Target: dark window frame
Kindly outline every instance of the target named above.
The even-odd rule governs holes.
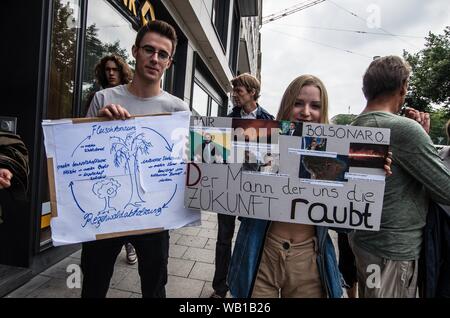
[[[214,30],[224,53],[225,54],[227,50],[228,40],[228,27],[229,23],[230,1],[232,0],[213,0],[211,15],[211,22]]]
[[[210,116],[211,112],[211,101],[214,100],[219,106],[219,112],[218,117],[222,117],[227,115],[228,105],[228,96],[220,87],[197,52],[194,52],[192,73],[191,82],[191,90],[189,108],[194,111],[193,104],[194,85],[196,84],[203,90],[208,94],[207,116]],[[218,98],[221,97],[221,100]]]
[[[241,23],[240,12],[236,1],[232,12],[231,38],[230,48],[229,61],[229,66],[234,76],[238,75],[237,73],[238,69],[239,53],[239,45],[240,39]]]

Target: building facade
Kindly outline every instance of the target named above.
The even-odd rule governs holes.
[[[133,67],[131,49],[138,29],[152,19],[161,19],[175,26],[179,40],[173,66],[165,74],[161,84],[164,89],[186,101],[194,114],[209,116],[225,116],[229,109],[230,79],[241,73],[248,72],[259,77],[261,61],[259,28],[261,24],[262,0],[43,0],[27,2],[9,1],[3,5],[3,11],[7,13],[3,21],[11,27],[2,29],[4,42],[3,54],[5,78],[2,90],[4,98],[0,113],[1,126],[17,132],[23,139],[29,150],[31,171],[29,191],[26,199],[17,203],[6,190],[0,190],[0,203],[4,221],[0,226],[0,297],[27,281],[34,276],[81,247],[77,245],[53,247],[51,239],[49,192],[47,178],[47,169],[41,124],[43,119],[53,119],[83,117],[86,111],[88,96],[97,89],[94,78],[94,66],[106,54],[119,54]]]

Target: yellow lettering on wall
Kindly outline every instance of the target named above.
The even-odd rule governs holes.
[[[137,17],[136,7],[135,2],[135,0],[123,0],[124,5],[127,7],[128,7],[129,11],[133,13],[135,17],[136,16]]]
[[[147,1],[145,1],[145,2],[141,9],[141,20],[142,26],[147,24],[149,21],[144,17],[148,14],[146,13],[150,13],[151,21],[156,20],[153,6]]]

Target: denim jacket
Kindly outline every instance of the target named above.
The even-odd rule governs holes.
[[[254,282],[258,270],[267,231],[271,221],[247,218],[242,218],[233,253],[227,281],[232,296],[238,298],[247,298],[251,296]],[[328,227],[316,226],[316,234],[319,246],[317,258],[317,262],[322,284],[326,293],[329,298],[342,298],[342,277],[339,271],[333,244],[328,234]]]

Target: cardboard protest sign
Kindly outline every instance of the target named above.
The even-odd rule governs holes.
[[[191,209],[197,209],[232,215],[278,221],[375,231],[379,230],[385,184],[383,167],[388,150],[391,130],[363,127],[331,125],[307,123],[296,123],[259,120],[248,120],[225,118],[191,117],[191,162],[188,166],[185,206]],[[207,147],[198,145],[209,144],[208,149],[218,146],[207,135],[212,131],[221,131],[223,135],[221,144],[225,144],[227,160],[205,161],[197,149],[203,150]]]
[[[178,228],[201,220],[199,211],[186,210],[183,206],[186,164],[182,157],[185,152],[189,123],[189,111],[163,115],[137,117],[124,121],[107,121],[99,119],[73,119],[50,121],[44,121],[43,125],[48,163],[52,210],[51,228],[54,245],[61,245],[119,236],[139,234],[158,230]]]

